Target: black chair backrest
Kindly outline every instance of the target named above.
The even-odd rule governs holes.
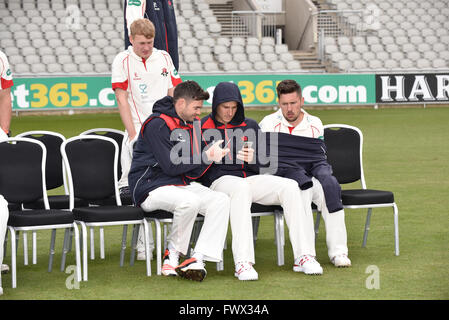
[[[0,192],[9,203],[17,203],[19,204],[33,202],[43,197],[42,167],[43,155],[43,150],[41,146],[36,143],[25,141],[18,141],[14,143],[6,142],[0,142]]]
[[[115,191],[114,170],[116,170],[114,160],[116,150],[114,144],[110,141],[95,139],[79,139],[68,142],[65,149],[70,168],[74,190],[74,197],[89,200],[101,200],[115,196]]]
[[[63,172],[62,167],[62,156],[60,151],[60,147],[63,141],[61,137],[54,135],[42,133],[43,134],[37,134],[21,135],[24,137],[38,140],[44,144],[47,150],[46,171],[46,181],[47,189],[49,190],[60,187],[64,184]]]
[[[120,160],[122,148],[122,143],[124,136],[124,134],[113,131],[108,131],[108,129],[104,129],[104,130],[99,129],[99,131],[95,131],[87,133],[90,135],[96,135],[110,138],[116,141],[118,145],[119,149],[118,158],[120,162]],[[118,177],[120,178],[122,172],[121,169],[121,165],[118,165]]]
[[[337,179],[340,184],[351,183],[361,179],[360,156],[360,145],[361,141],[358,132],[350,128],[338,127],[340,128],[326,128],[324,131],[324,140],[327,150],[327,159],[333,170],[333,174]]]

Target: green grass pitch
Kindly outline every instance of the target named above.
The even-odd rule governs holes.
[[[89,262],[89,281],[80,283],[77,290],[70,281],[71,274],[59,271],[63,232],[58,230],[55,262],[52,273],[47,272],[50,232],[38,231],[38,264],[23,266],[22,239],[18,249],[18,287],[11,290],[11,274],[2,275],[4,293],[0,300],[19,299],[61,299],[66,300],[89,299],[231,299],[235,300],[256,299],[286,300],[319,299],[369,300],[414,299],[448,300],[449,296],[449,221],[448,217],[449,199],[449,108],[404,108],[315,110],[308,108],[309,112],[321,118],[324,124],[343,123],[359,127],[364,135],[364,167],[368,188],[393,190],[399,211],[400,256],[394,256],[393,216],[391,208],[374,209],[366,248],[361,247],[366,210],[346,210],[349,254],[353,267],[338,270],[329,261],[325,239],[324,223],[321,222],[319,235],[316,241],[317,258],[324,268],[323,276],[310,276],[292,272],[293,257],[286,232],[285,266],[277,267],[272,217],[262,217],[256,247],[256,269],[259,274],[259,281],[240,282],[234,276],[230,231],[224,256],[225,271],[217,272],[213,263],[207,263],[208,276],[201,284],[175,278],[167,278],[155,275],[156,267],[153,259],[151,277],[145,277],[145,263],[137,260],[134,266],[130,266],[128,249],[124,268],[119,266],[121,227],[105,228],[106,258],[101,261],[97,245],[96,259]],[[53,130],[69,137],[96,126],[123,129],[118,113],[100,114],[29,116],[13,117],[12,126],[13,135],[30,130]],[[269,111],[247,111],[247,116],[260,121]],[[377,288],[369,288],[374,275],[373,270],[377,270]],[[74,265],[73,250],[67,260],[67,265]],[[3,263],[10,264],[10,246]],[[98,229],[95,234],[98,245]]]

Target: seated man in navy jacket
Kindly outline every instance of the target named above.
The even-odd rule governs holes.
[[[229,214],[229,197],[224,193],[213,191],[195,181],[209,168],[211,161],[219,161],[228,151],[219,147],[219,140],[203,153],[198,147],[197,138],[201,136],[199,122],[194,126],[193,121],[199,116],[203,102],[209,98],[209,94],[201,89],[197,82],[186,81],[176,86],[173,98],[168,96],[154,103],[153,112],[142,125],[133,155],[133,160],[129,176],[130,187],[134,203],[145,211],[163,210],[173,212],[173,221],[168,240],[168,246],[163,259],[162,273],[166,276],[181,276],[191,280],[202,281],[206,275],[203,260],[218,262],[222,260],[222,255],[227,229]],[[192,256],[179,265],[179,255],[187,253],[193,226],[198,213],[204,215],[205,219]],[[204,158],[208,163],[202,163]]]

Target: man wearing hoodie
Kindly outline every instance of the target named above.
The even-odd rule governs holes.
[[[259,126],[256,121],[245,117],[242,99],[238,86],[229,82],[222,82],[217,85],[214,90],[211,114],[202,119],[203,137],[213,137],[215,141],[224,140],[230,151],[220,163],[214,163],[207,171],[202,178],[202,182],[213,190],[228,194],[230,198],[230,221],[232,233],[232,248],[235,265],[235,276],[240,280],[258,280],[258,274],[253,266],[255,262],[251,214],[251,206],[253,202],[265,205],[279,205],[283,207],[295,259],[293,270],[297,272],[303,272],[307,274],[322,274],[322,268],[315,258],[313,219],[312,214],[306,212],[301,201],[300,192],[295,181],[281,177],[266,174],[260,175],[258,165],[254,155],[255,150],[248,145],[247,141],[255,143],[256,149]]]
[[[153,47],[155,34],[155,29],[153,23],[147,19],[134,20],[130,27],[130,39],[132,46],[117,55],[112,65],[112,75],[111,80],[121,118],[125,128],[125,136],[122,144],[121,161],[122,175],[118,183],[121,194],[129,194],[128,175],[132,160],[133,146],[142,123],[151,113],[154,102],[168,95],[173,95],[173,89],[181,80],[168,53]],[[145,260],[145,255],[143,235],[140,231],[137,246],[138,260]]]
[[[174,91],[174,97],[166,96],[155,103],[152,114],[144,121],[136,143],[129,179],[133,202],[145,211],[163,210],[173,212],[173,221],[168,240],[168,246],[163,259],[162,273],[166,276],[181,276],[191,280],[202,281],[206,275],[203,260],[218,262],[222,260],[222,252],[226,236],[229,214],[229,197],[224,193],[213,191],[195,181],[211,166],[210,162],[221,160],[229,150],[220,148],[219,144],[223,141],[218,141],[205,151],[201,152],[201,130],[198,117],[204,101],[210,97],[195,81],[187,81],[178,85]],[[187,254],[192,229],[198,213],[204,215],[205,219],[192,257],[179,264],[179,256]],[[196,125],[192,122],[197,118]]]

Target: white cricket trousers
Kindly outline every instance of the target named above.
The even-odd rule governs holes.
[[[2,195],[0,195],[0,266],[3,262],[4,252],[4,241],[7,228],[7,224],[9,216],[8,205],[7,201],[4,199]],[[2,287],[1,278],[1,273],[0,276],[0,288]]]
[[[328,249],[328,255],[331,260],[337,255],[345,254],[348,255],[347,238],[347,233],[345,223],[345,214],[343,209],[336,212],[329,213],[326,203],[323,189],[320,183],[316,178],[312,178],[313,183],[313,187],[307,190],[303,191],[303,198],[305,203],[315,203],[323,218],[325,226],[326,238],[326,242]]]
[[[296,182],[290,179],[271,175],[256,175],[244,178],[227,175],[221,177],[213,182],[211,186],[212,190],[223,192],[229,195],[231,204],[230,211],[230,222],[232,234],[232,249],[235,263],[246,262],[255,263],[251,210],[251,205],[253,202],[265,205],[278,205],[282,206],[285,218],[289,231],[289,235],[293,251],[294,259],[306,254],[315,256],[313,215],[309,203],[309,210],[306,210],[302,201],[301,192]]]
[[[168,239],[169,243],[179,252],[183,254],[187,254],[193,226],[198,213],[204,216],[204,222],[194,249],[194,253],[199,253],[203,255],[205,260],[216,262],[222,261],[223,250],[228,226],[230,205],[229,198],[226,194],[214,191],[198,183],[194,182],[186,186],[162,186],[150,192],[147,198],[141,205],[143,211],[163,210],[173,212],[173,221]]]
[[[122,143],[121,149],[120,162],[122,173],[121,177],[119,179],[118,183],[118,187],[119,189],[123,187],[128,186],[128,176],[131,166],[133,154],[133,145],[128,141],[129,135],[128,137],[128,133],[125,129],[125,134]],[[140,125],[139,127],[136,127],[136,132],[139,133],[140,129]]]

